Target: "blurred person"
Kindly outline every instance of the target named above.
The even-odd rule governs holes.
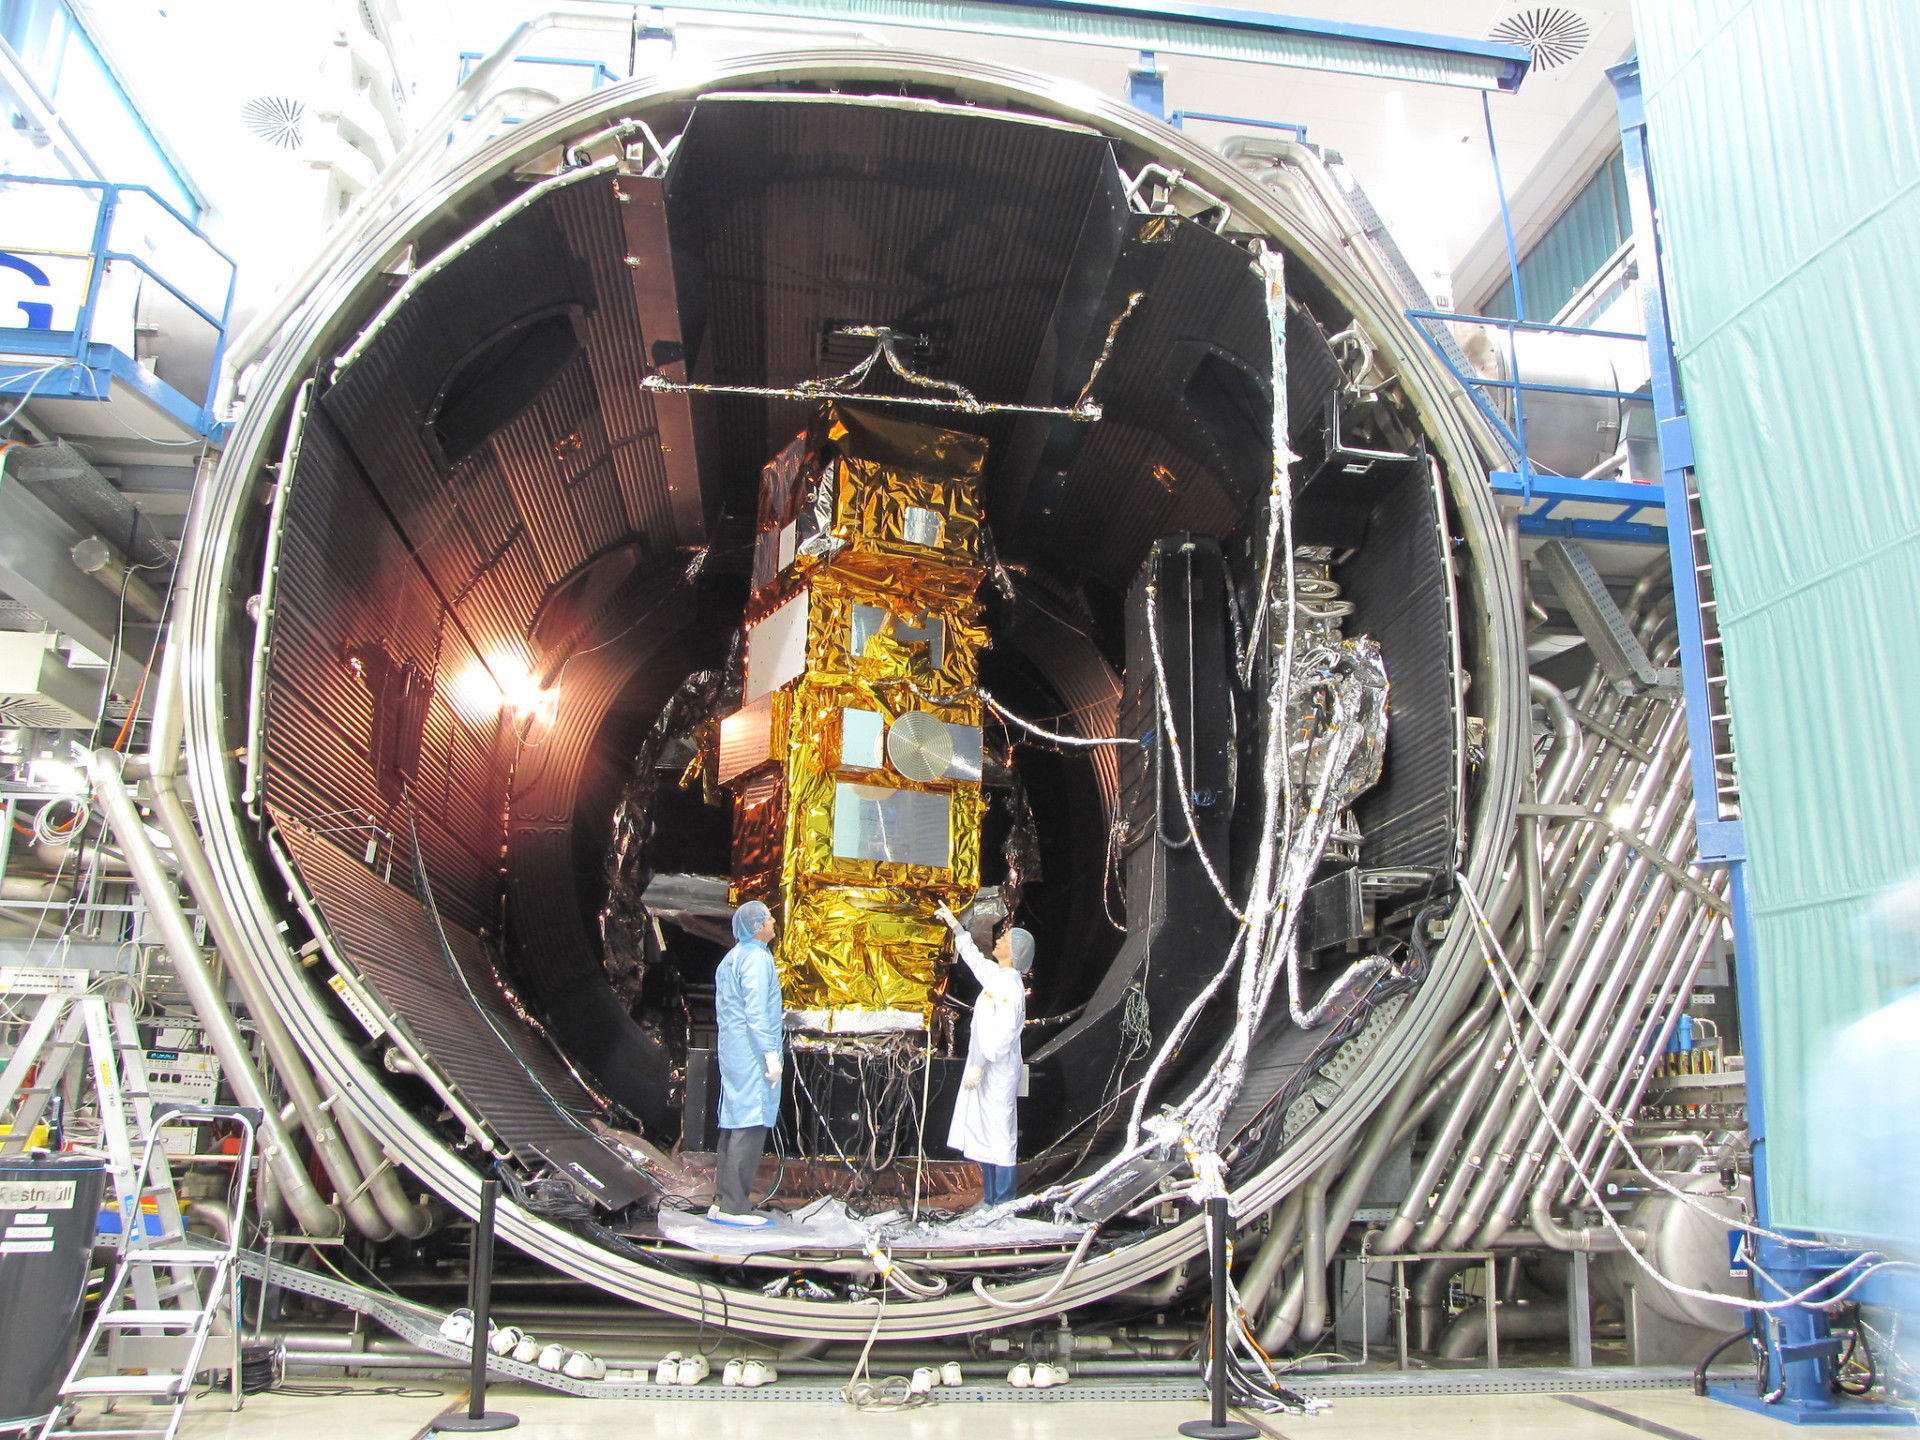
[[[1812,1214],[1828,1234],[1866,1243],[1904,1260],[1920,1259],[1920,879],[1912,879],[1877,898],[1860,929],[1860,963],[1876,971],[1892,1000],[1833,1033],[1809,1081],[1803,1125]]]

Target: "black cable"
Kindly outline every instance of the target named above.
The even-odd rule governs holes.
[[[1713,1361],[1734,1344],[1742,1340],[1752,1341],[1751,1329],[1744,1329],[1721,1340],[1697,1364],[1693,1373],[1693,1394],[1702,1397],[1707,1395],[1707,1372]]]
[[[1848,1306],[1852,1323],[1847,1348],[1835,1365],[1833,1384],[1835,1390],[1842,1394],[1857,1397],[1868,1395],[1878,1382],[1877,1367],[1872,1349],[1868,1342],[1861,1322],[1858,1304]],[[1857,1353],[1864,1357],[1865,1381],[1857,1386],[1849,1385],[1844,1378]]]
[[[353,1396],[379,1396],[414,1399],[439,1398],[444,1392],[437,1389],[390,1385],[363,1387],[347,1385],[293,1384],[285,1383],[285,1346],[276,1343],[272,1345],[247,1345],[240,1349],[241,1390],[243,1395],[270,1393],[307,1398],[339,1398]],[[231,1372],[201,1372],[209,1377],[211,1383],[195,1398],[204,1398],[231,1385]]]

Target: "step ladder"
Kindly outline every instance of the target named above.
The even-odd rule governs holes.
[[[0,1159],[28,1154],[36,1132],[52,1111],[65,1120],[65,1107],[55,1113],[53,1102],[81,1083],[75,1072],[85,1062],[90,1067],[100,1135],[124,1235],[146,1225],[149,1206],[160,1235],[177,1237],[185,1232],[167,1156],[147,1142],[157,1135],[143,1047],[129,1001],[95,993],[87,971],[54,967],[0,969],[0,993],[11,999],[39,996],[39,1005],[12,1057],[0,1073],[0,1118],[11,1125],[0,1141]]]
[[[70,1436],[174,1439],[197,1375],[210,1366],[209,1346],[222,1319],[232,1348],[228,1360],[231,1408],[239,1409],[243,1396],[238,1350],[240,1217],[244,1215],[261,1114],[241,1106],[173,1105],[154,1117],[140,1155],[140,1174],[150,1173],[160,1146],[160,1129],[173,1123],[221,1120],[236,1122],[242,1134],[227,1198],[234,1221],[224,1242],[211,1242],[181,1230],[150,1235],[138,1224],[122,1227],[116,1268],[84,1342],[60,1388],[60,1401],[39,1431],[39,1440]],[[87,1413],[81,1405],[90,1398],[104,1401],[99,1413]],[[121,1401],[144,1401],[145,1409],[118,1410]]]

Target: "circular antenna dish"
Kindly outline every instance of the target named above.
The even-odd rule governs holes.
[[[894,768],[907,778],[922,782],[935,781],[946,777],[954,758],[953,741],[946,725],[930,712],[914,711],[902,715],[889,726],[886,741],[887,756]]]

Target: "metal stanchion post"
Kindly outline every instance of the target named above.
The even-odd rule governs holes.
[[[1207,1200],[1212,1301],[1211,1342],[1212,1363],[1209,1380],[1211,1411],[1209,1420],[1182,1422],[1178,1427],[1179,1433],[1194,1440],[1259,1440],[1260,1431],[1242,1421],[1229,1420],[1227,1413],[1228,1391],[1227,1383],[1229,1319],[1227,1229],[1231,1221],[1228,1198],[1218,1197]]]
[[[496,1179],[482,1181],[479,1214],[476,1223],[470,1263],[469,1302],[473,1319],[473,1330],[468,1410],[465,1414],[442,1415],[431,1422],[433,1431],[460,1432],[484,1432],[514,1428],[520,1423],[517,1416],[503,1411],[486,1411],[487,1360],[490,1335],[489,1314],[495,1213],[500,1186]]]

